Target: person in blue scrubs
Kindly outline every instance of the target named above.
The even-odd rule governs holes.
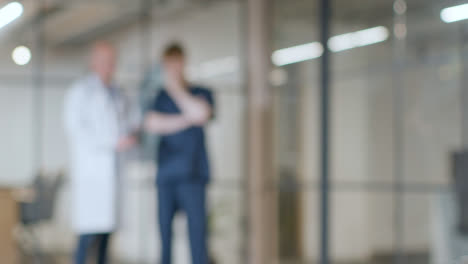
[[[145,119],[145,128],[148,132],[157,134],[161,136],[159,145],[157,149],[157,161],[158,171],[157,176],[158,210],[159,224],[162,246],[162,264],[170,264],[172,252],[172,224],[175,214],[179,211],[185,212],[187,216],[190,244],[193,264],[208,264],[207,238],[206,187],[210,178],[209,162],[205,144],[205,136],[204,127],[213,117],[214,100],[211,91],[205,88],[189,84],[184,77],[185,57],[183,48],[177,44],[171,44],[165,50],[162,57],[165,77],[164,86],[157,95],[151,108]]]

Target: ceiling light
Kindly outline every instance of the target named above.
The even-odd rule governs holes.
[[[406,4],[405,0],[396,0],[394,3],[394,9],[395,13],[399,15],[404,15],[402,14],[406,13],[407,8],[407,4]]]
[[[12,53],[12,58],[14,62],[18,65],[24,65],[28,64],[31,58],[31,54],[30,49],[24,46],[19,46],[15,48]]]
[[[464,5],[460,5],[447,8],[443,9],[440,14],[441,19],[446,23],[450,23],[468,19],[468,4],[462,4]]]
[[[211,78],[222,75],[232,73],[237,71],[239,67],[239,59],[235,56],[231,56],[227,57],[224,57],[205,62],[200,64],[198,75],[202,78]]]
[[[359,47],[365,46],[382,42],[388,39],[389,35],[387,28],[382,26],[372,28],[358,31],[344,34],[335,36],[329,39],[328,44],[331,51],[336,52],[342,51],[354,48]]]
[[[12,2],[0,9],[0,28],[4,27],[5,26],[13,21],[22,15],[23,11],[23,5],[17,2]]]
[[[376,27],[358,31],[335,36],[329,39],[328,44],[329,49],[334,52],[342,51],[358,47],[361,47],[382,42],[388,39],[390,34],[387,28],[383,26]],[[282,66],[317,58],[323,54],[323,46],[318,42],[313,42],[311,43],[295,46],[274,51],[272,57],[273,64],[277,66]]]
[[[272,59],[273,63],[277,66],[282,66],[290,64],[308,60],[320,57],[323,53],[323,49],[322,45],[318,42],[314,42],[305,44],[283,49],[278,50],[272,53]]]

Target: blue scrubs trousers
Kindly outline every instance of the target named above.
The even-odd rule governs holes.
[[[192,259],[192,264],[208,264],[208,260],[206,234],[206,208],[205,204],[206,190],[206,184],[198,183],[175,183],[171,184],[158,184],[158,211],[160,234],[161,236],[162,250],[161,254],[162,260],[161,264],[172,264],[172,225],[175,214],[179,210],[184,211],[187,215],[189,235],[190,244]]]

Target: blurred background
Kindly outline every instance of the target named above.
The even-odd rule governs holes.
[[[186,46],[189,62],[188,73],[192,81],[213,88],[217,102],[216,119],[209,127],[207,136],[214,177],[209,189],[209,217],[210,251],[217,263],[305,263],[434,264],[463,263],[464,255],[468,255],[468,236],[462,228],[468,199],[464,199],[468,159],[463,155],[468,143],[468,22],[468,2],[453,0],[306,0],[24,0],[20,1],[0,0],[0,209],[0,263],[69,263],[77,239],[71,229],[68,147],[63,127],[63,104],[65,92],[72,82],[86,73],[89,47],[95,40],[106,39],[115,44],[119,55],[116,83],[138,104],[144,81],[157,65],[162,47],[175,38]],[[155,164],[137,153],[126,162],[123,178],[121,227],[112,242],[112,263],[158,263],[160,245],[156,224]],[[190,263],[185,217],[178,214],[174,229],[174,252],[176,263]]]

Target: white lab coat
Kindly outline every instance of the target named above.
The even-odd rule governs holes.
[[[116,92],[111,96],[110,92],[96,75],[91,75],[74,83],[66,95],[65,104],[65,127],[69,139],[71,164],[72,214],[74,231],[79,234],[112,232],[117,226],[118,173],[117,154],[116,149],[119,138],[126,132],[124,128],[126,126],[123,114],[124,98]]]

